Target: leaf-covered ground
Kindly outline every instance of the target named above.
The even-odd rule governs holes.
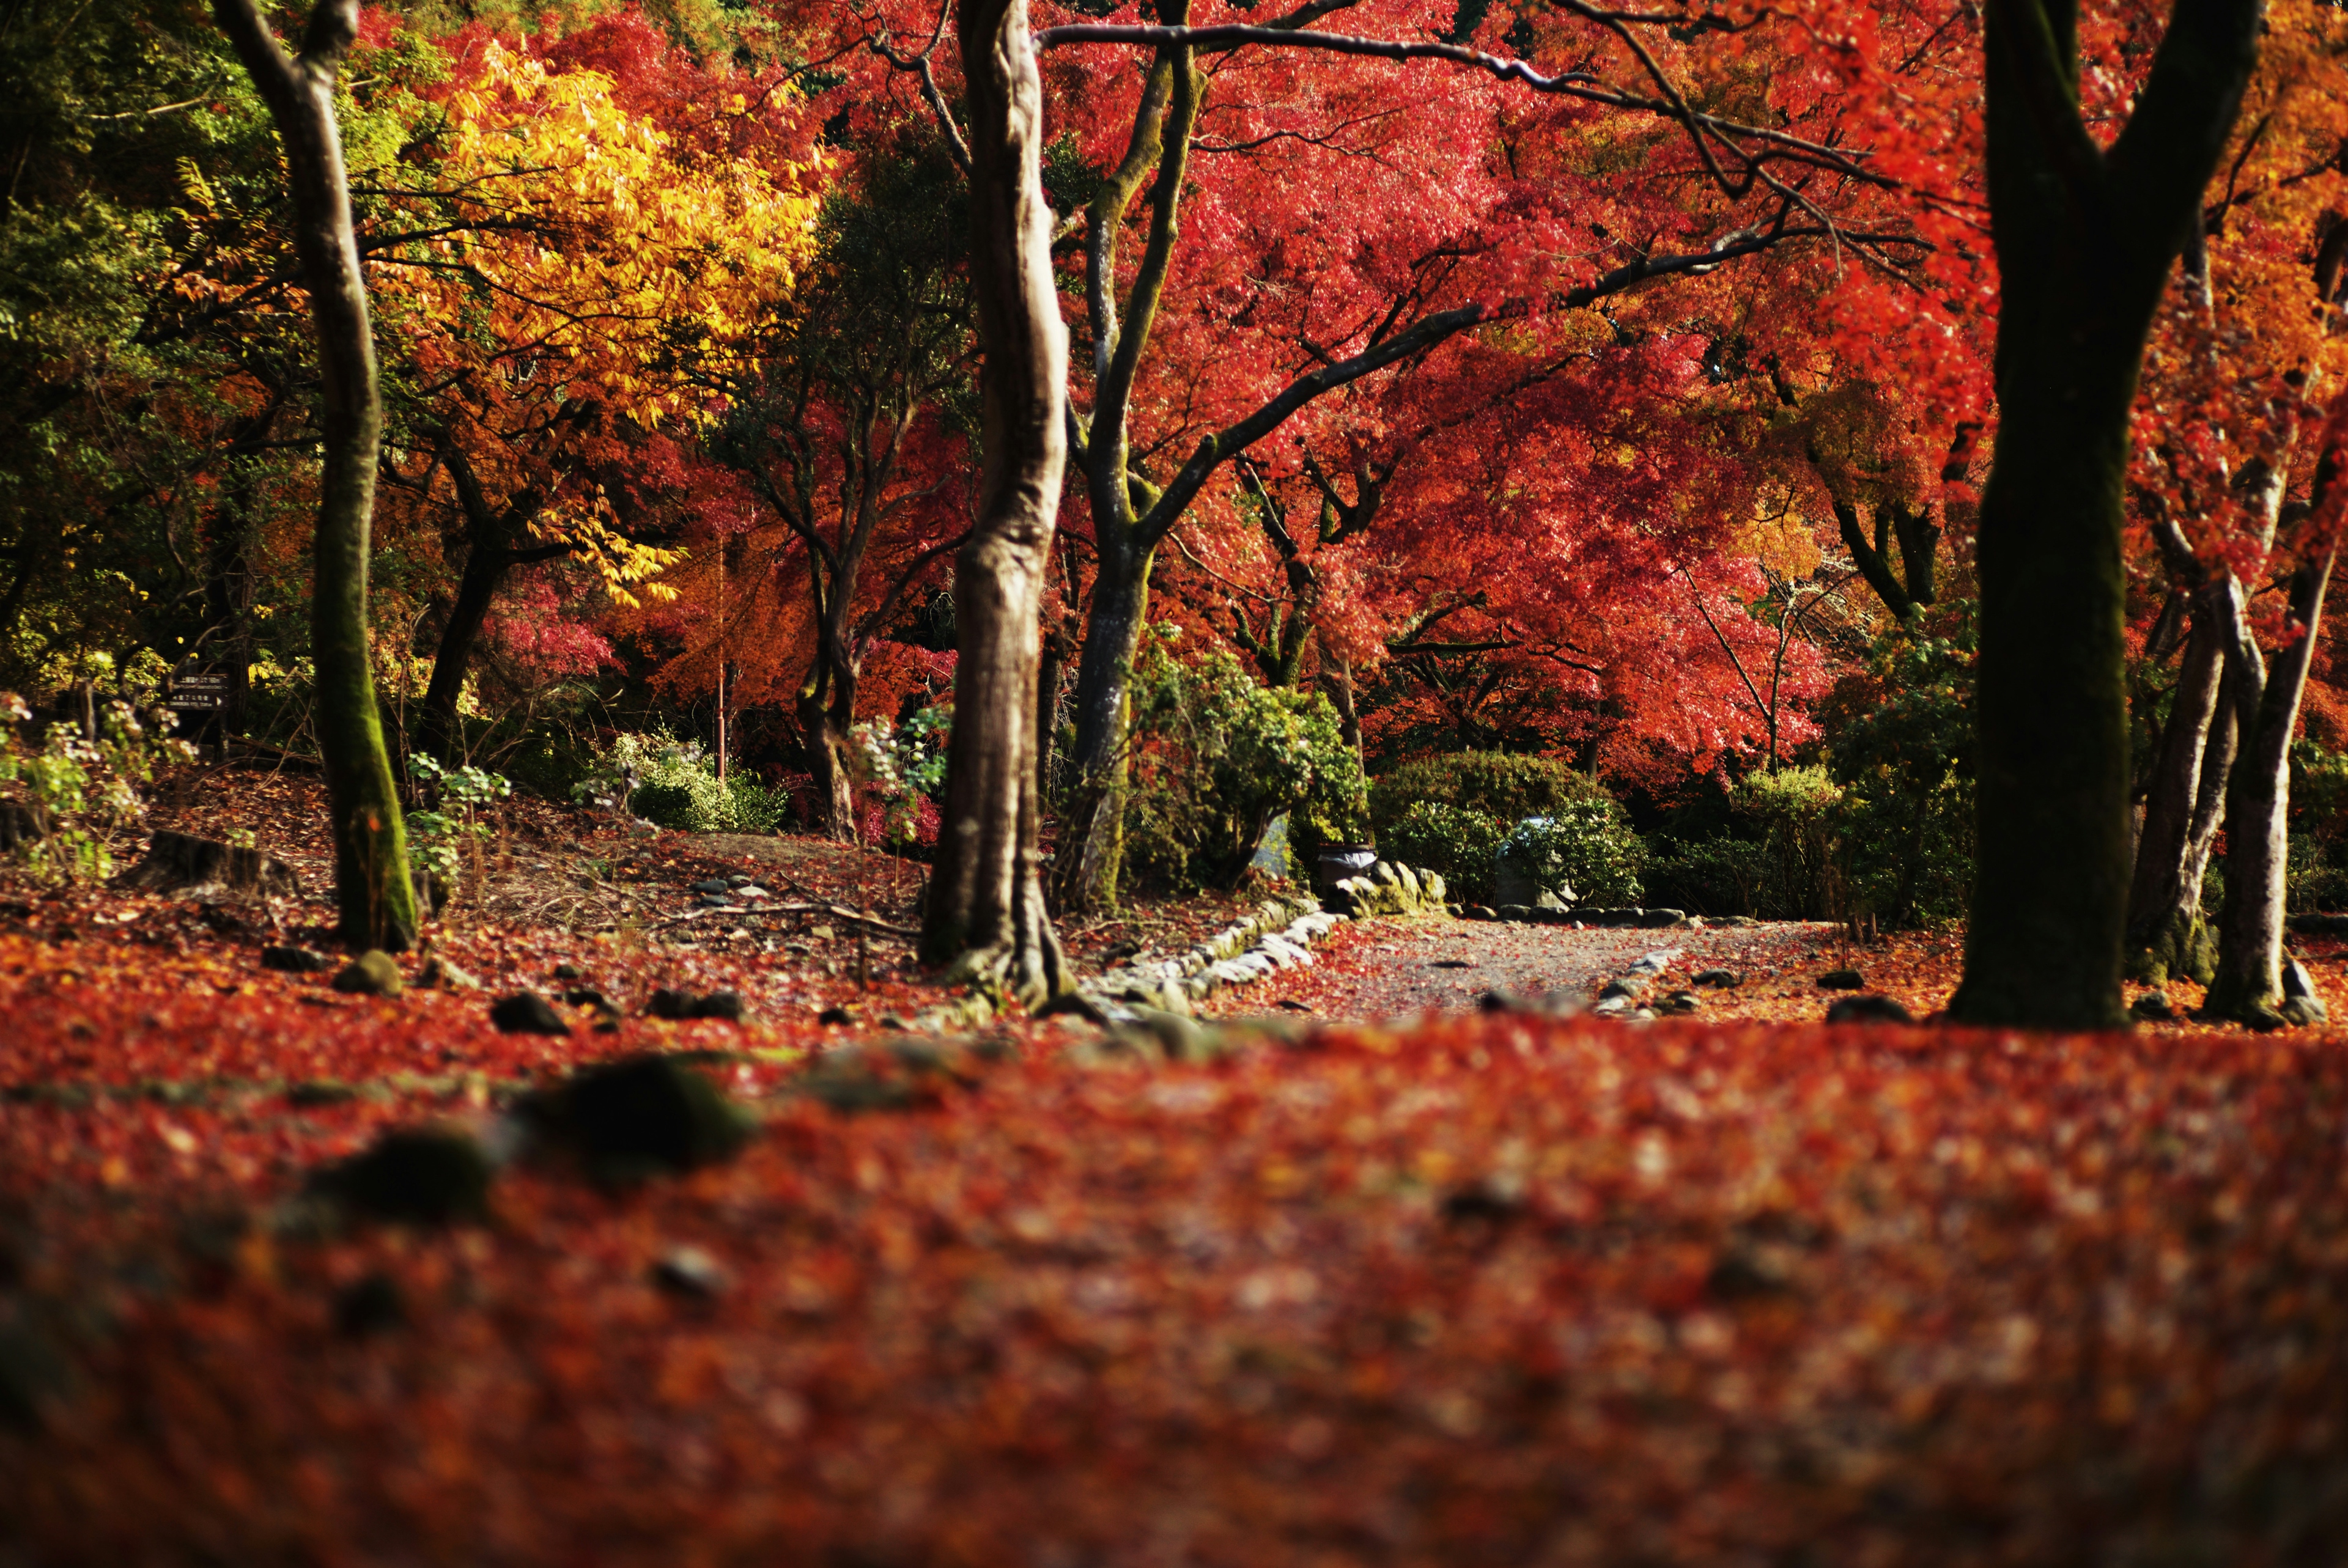
[[[258,966],[264,941],[323,940],[324,909],[16,889],[0,921],[0,1564],[806,1562],[818,1564],[2326,1563],[2348,1524],[2348,1067],[2340,1036],[2178,1029],[2084,1039],[1816,1023],[1841,946],[1817,927],[1687,934],[1389,922],[1340,928],[1318,959],[1230,998],[1284,1019],[1164,1050],[1063,1020],[941,1046],[893,1047],[880,1020],[937,998],[900,942],[819,912],[673,923],[709,872],[761,875],[785,899],[907,920],[872,865],[814,844],[626,838],[561,813],[508,827],[497,886],[635,898],[638,914],[533,921],[522,902],[461,912],[435,943],[489,986],[366,999]],[[761,1121],[729,1163],[612,1187],[514,1134],[516,1101],[599,1059],[683,1052]],[[312,1174],[396,1128],[467,1127],[506,1153],[485,1221],[440,1229],[339,1218],[303,1195]],[[1657,946],[1683,947],[1666,987],[1707,962],[1741,970],[1694,1018],[1639,1025],[1468,1009],[1385,1029],[1281,1013],[1473,1008],[1482,990],[1584,987]],[[1926,936],[1851,951],[1870,984],[1925,1012],[1955,979],[1953,944]],[[497,1032],[488,999],[516,986],[595,988],[561,1037]],[[1230,911],[1200,904],[1080,933],[1081,951],[1173,950]],[[666,1022],[643,1015],[654,986],[741,989],[746,1022]],[[2310,955],[2329,990],[2340,955]]]
[[[1837,926],[1795,922],[1693,929],[1591,929],[1467,920],[1419,920],[1340,927],[1316,952],[1314,965],[1284,971],[1260,986],[1213,999],[1210,1010],[1244,1013],[1270,1007],[1334,1020],[1393,1020],[1478,1007],[1490,993],[1521,1001],[1587,1002],[1600,988],[1651,953],[1668,954],[1668,966],[1643,988],[1650,1000],[1681,992],[1695,996],[1698,1016],[1725,1020],[1818,1021],[1847,989],[1824,989],[1819,979],[1838,970],[1857,970],[1863,991],[1896,1000],[1920,1020],[1943,1010],[1961,979],[1962,936],[1954,932],[1893,933],[1866,943],[1848,944]],[[2340,1019],[2348,1004],[2343,961],[2348,945],[2336,937],[2293,938],[2316,991]],[[2240,1032],[2240,1027],[2194,1018],[2204,993],[2187,979],[2161,990],[2177,1017],[2149,1027],[2162,1033]],[[1733,983],[1693,985],[1706,971],[1733,977]],[[2151,989],[2129,985],[2131,999]]]
[[[900,1107],[850,1114],[812,1093],[792,1050],[758,1028],[633,1021],[619,1034],[520,1043],[412,997],[326,1010],[263,993],[184,996],[27,973],[32,944],[5,939],[0,1204],[10,1387],[35,1396],[0,1438],[0,1532],[22,1562],[1120,1563],[2318,1562],[2347,1522],[2348,1071],[2333,1040],[2230,1036],[2038,1039],[1947,1030],[1457,1018],[1411,1030],[1236,1038],[1229,1055],[1189,1065],[1101,1050],[1057,1025],[922,1071],[882,1057]],[[730,1164],[610,1192],[547,1160],[507,1169],[483,1225],[322,1229],[291,1202],[307,1173],[396,1123],[489,1118],[512,1087],[599,1052],[687,1049],[765,1116],[764,1133]]]

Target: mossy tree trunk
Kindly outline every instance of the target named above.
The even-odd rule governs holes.
[[[417,919],[395,776],[383,735],[369,661],[368,580],[369,535],[382,417],[367,299],[356,244],[334,102],[337,68],[356,36],[358,0],[320,0],[311,12],[298,56],[289,57],[268,29],[252,0],[214,0],[214,11],[275,122],[285,151],[294,241],[318,341],[324,456],[319,513],[314,544],[313,646],[316,674],[315,717],[335,847],[340,935],[353,946],[400,950],[413,942]]]
[[[2234,730],[2230,710],[2219,708],[2225,667],[2224,641],[2208,586],[2200,590],[2148,797],[2131,882],[2126,938],[2131,973],[2154,985],[2178,975],[2208,983],[2213,958],[2200,912],[2201,887],[2233,751]]]
[[[2255,57],[2263,6],[2256,0],[2178,0],[2133,116],[2106,152],[2079,116],[2076,0],[1988,0],[1985,20],[1989,191],[2003,291],[1995,366],[2001,427],[1979,520],[1982,641],[1976,700],[1979,854],[1963,978],[1950,1016],[1970,1023],[2081,1029],[2121,1026],[2121,973],[2129,876],[2127,692],[2124,671],[2123,492],[2130,415],[2147,333],[2170,269],[2199,218],[2203,190],[2224,148]]]
[[[1041,605],[1066,460],[1066,341],[1049,251],[1054,217],[1040,185],[1043,96],[1024,0],[961,0],[956,26],[969,98],[973,282],[979,316],[983,463],[974,529],[957,557],[954,602],[959,645],[945,808],[923,917],[922,956],[1033,1005],[1074,985],[1044,905],[1035,743]]]

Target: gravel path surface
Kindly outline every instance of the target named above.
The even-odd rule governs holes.
[[[1649,952],[1675,952],[1658,991],[1685,986],[1695,972],[1718,968],[1737,973],[1740,986],[1704,992],[1708,1017],[1784,1016],[1787,1001],[1818,1013],[1832,998],[1816,988],[1816,974],[1842,965],[1838,934],[1833,926],[1790,922],[1723,929],[1591,929],[1448,919],[1378,919],[1339,927],[1315,953],[1314,966],[1279,972],[1257,983],[1216,993],[1205,1010],[1226,1015],[1282,1009],[1335,1020],[1379,1020],[1475,1009],[1487,993],[1497,991],[1528,999],[1560,990],[1587,1002],[1600,988]]]

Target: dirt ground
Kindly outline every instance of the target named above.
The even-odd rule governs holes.
[[[1686,987],[1703,971],[1726,969],[1737,983],[1696,988],[1700,1018],[1815,1023],[1845,990],[1822,989],[1818,978],[1837,969],[1856,968],[1865,991],[1899,1000],[1920,1021],[1944,1009],[1962,976],[1962,939],[1961,932],[1901,932],[1851,945],[1835,925],[1779,921],[1736,927],[1632,930],[1420,918],[1379,920],[1340,926],[1316,952],[1314,965],[1280,972],[1258,984],[1217,994],[1205,1009],[1223,1017],[1278,1010],[1334,1020],[1385,1020],[1476,1009],[1492,993],[1523,1003],[1548,998],[1589,1003],[1600,988],[1650,953],[1669,954],[1668,967],[1652,989],[1656,997]],[[2292,944],[2337,1022],[2348,1016],[2348,943],[2337,938],[2292,938]],[[2164,1032],[2239,1032],[2240,1026],[2204,1022],[2190,1016],[2203,999],[2200,987],[2180,980],[2164,990],[2178,1017],[2170,1022],[2141,1026]],[[2131,1002],[2150,989],[2130,983],[2126,991]]]

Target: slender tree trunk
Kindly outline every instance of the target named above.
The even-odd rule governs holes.
[[[396,786],[384,739],[370,670],[367,575],[371,516],[381,425],[375,351],[334,106],[337,66],[356,36],[358,0],[320,0],[311,12],[300,56],[289,59],[266,27],[252,0],[214,0],[214,13],[268,106],[284,147],[294,213],[294,235],[318,339],[324,459],[314,555],[313,642],[317,681],[315,717],[335,842],[341,936],[353,946],[404,949],[415,938],[417,917]]]
[[[798,694],[797,706],[823,832],[830,839],[850,843],[857,837],[852,778],[847,759],[853,709],[852,689],[842,701],[836,671],[829,670],[822,650],[819,647],[815,667]]]
[[[2210,977],[2211,953],[2199,909],[2200,888],[2209,838],[2200,838],[2196,857],[2197,805],[2202,803],[2204,775],[2222,779],[2232,751],[2230,713],[2223,726],[2215,726],[2225,665],[2223,641],[2205,596],[2197,610],[2150,790],[2131,884],[2127,938],[2132,972],[2149,984],[2161,985],[2172,975],[2188,976],[2205,984]]]
[[[1033,1005],[1074,984],[1045,909],[1034,737],[1041,603],[1066,460],[1066,339],[1049,251],[1054,216],[1040,187],[1043,97],[1024,0],[961,0],[956,25],[970,107],[972,275],[980,326],[983,462],[973,533],[957,557],[955,603],[959,644],[944,818],[924,912],[922,957]]]
[[[2121,972],[2129,877],[2122,526],[2129,418],[2146,337],[2169,269],[2190,232],[2255,59],[2262,7],[2256,0],[2178,0],[2131,120],[2106,152],[2077,114],[2076,0],[1988,0],[1985,26],[1990,200],[2002,294],[1995,369],[2002,425],[1978,526],[1982,638],[1976,698],[1979,851],[1963,982],[1950,1006],[1952,1018],[1972,1023],[2073,1029],[2122,1026]]]
[[[481,528],[471,528],[467,557],[456,596],[442,628],[420,711],[420,747],[445,764],[454,764],[461,749],[458,710],[472,653],[496,594],[511,565],[509,553]]]
[[[1127,732],[1132,670],[1147,620],[1150,557],[1104,541],[1086,620],[1076,689],[1076,734],[1072,758],[1074,779],[1062,812],[1063,837],[1052,880],[1058,907],[1070,910],[1114,907],[1121,866],[1122,829],[1128,762]]]
[[[2265,1028],[2281,1023],[2281,959],[2286,869],[2290,742],[2297,722],[2333,563],[2329,548],[2320,559],[2303,563],[2292,578],[2290,616],[2299,633],[2275,657],[2256,700],[2254,721],[2232,772],[2226,817],[2228,847],[2225,903],[2221,913],[2217,972],[2207,999],[2209,1011]]]
[[[1333,673],[1324,670],[1324,677],[1334,694],[1333,700],[1339,717],[1341,735],[1345,744],[1359,756],[1363,753],[1363,737],[1351,665],[1348,660],[1336,659]]]
[[[1054,806],[1053,776],[1060,701],[1069,653],[1073,652],[1072,640],[1065,630],[1056,630],[1043,637],[1035,710],[1035,751],[1039,800],[1047,814]]]

